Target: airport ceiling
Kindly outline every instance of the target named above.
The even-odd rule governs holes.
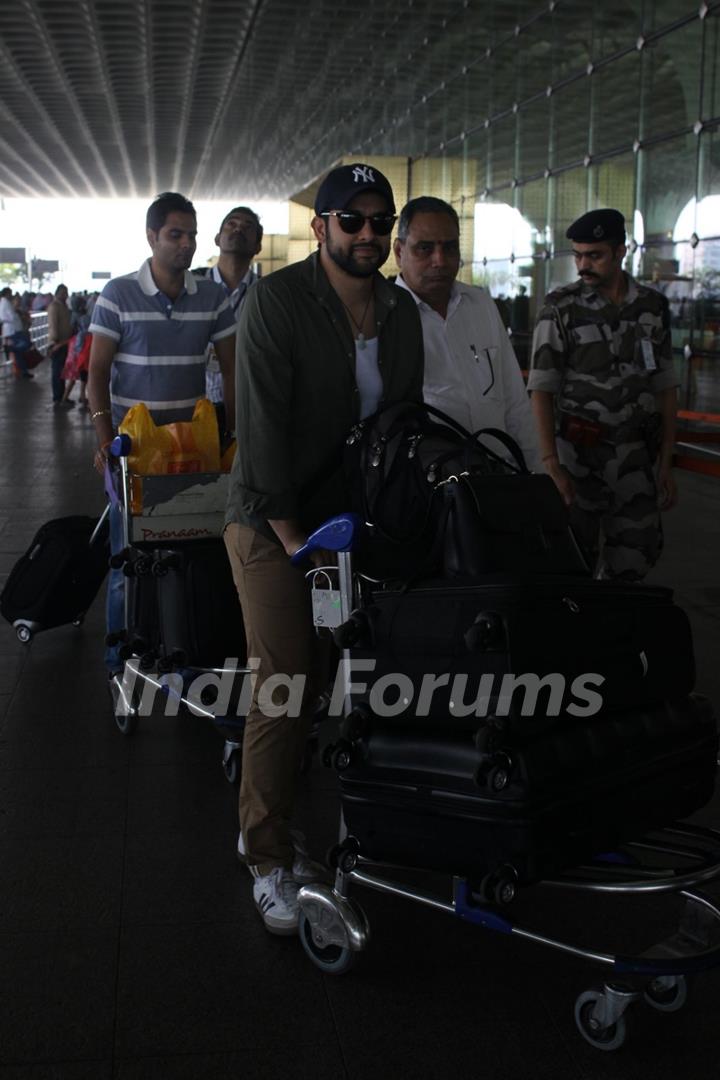
[[[0,196],[150,197],[162,190],[179,190],[195,198],[286,197],[302,189],[341,156],[392,153],[413,155],[436,149],[427,140],[456,125],[474,88],[472,78],[490,45],[502,40],[511,43],[507,64],[493,67],[493,99],[512,102],[517,74],[512,43],[516,23],[534,24],[534,57],[523,52],[528,73],[535,61],[540,88],[547,81],[553,24],[563,26],[565,52],[575,66],[583,63],[587,22],[600,9],[606,31],[616,19],[625,39],[634,33],[628,11],[638,0],[606,0],[603,6],[534,0],[219,0],[2,0],[0,7]],[[577,50],[573,38],[573,12],[578,18]],[[550,13],[562,7],[562,21]],[[673,0],[686,8],[690,0]]]

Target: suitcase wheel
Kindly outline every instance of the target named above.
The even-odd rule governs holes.
[[[576,1026],[585,1040],[597,1049],[605,1051],[617,1050],[624,1045],[627,1037],[627,1022],[624,1014],[627,1007],[638,995],[631,993],[613,992],[606,987],[605,991],[597,989],[585,991],[578,996],[574,1011]]]
[[[16,627],[16,636],[21,643],[26,644],[32,640],[33,635],[31,629],[25,625],[22,624]]]
[[[677,1011],[685,1005],[688,995],[688,988],[685,976],[661,976],[651,981],[646,987],[644,993],[644,1000],[653,1008],[660,1011],[669,1012]]]
[[[242,759],[242,751],[241,747],[232,747],[230,743],[226,743],[222,762],[223,772],[228,783],[237,786],[240,782]]]
[[[322,928],[313,928],[305,912],[301,910],[300,914],[298,931],[303,949],[314,964],[324,972],[330,974],[341,974],[351,969],[356,962],[359,954],[347,947],[332,943],[325,944],[322,935]]]

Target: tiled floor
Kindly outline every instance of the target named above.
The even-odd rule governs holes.
[[[477,1080],[637,1080],[716,1076],[720,971],[697,978],[687,1010],[668,1016],[637,1007],[629,1044],[617,1054],[602,1054],[582,1042],[573,1025],[576,994],[598,982],[598,973],[586,962],[470,927],[397,899],[362,893],[374,940],[359,969],[344,976],[324,976],[306,960],[297,940],[273,938],[264,931],[251,900],[250,879],[235,861],[236,797],[220,771],[221,738],[206,723],[192,716],[145,721],[133,738],[123,739],[111,720],[101,664],[102,609],[97,601],[82,628],[65,627],[40,635],[25,648],[5,622],[0,627],[0,1080],[270,1080],[274,1077],[432,1080],[462,1075]],[[0,581],[45,519],[71,513],[96,513],[103,505],[100,484],[91,467],[93,438],[87,413],[49,411],[49,373],[41,369],[32,383],[0,376]],[[700,686],[720,708],[720,542],[720,485],[711,478],[681,475],[682,505],[667,520],[667,551],[653,580],[674,585],[694,624]],[[631,905],[603,900],[583,901],[534,888],[519,900],[516,918],[599,947],[631,947],[662,929],[667,908],[650,899]],[[302,805],[313,847],[319,856],[333,839],[338,821],[333,776],[316,764],[304,782]],[[700,819],[720,824],[717,798]]]

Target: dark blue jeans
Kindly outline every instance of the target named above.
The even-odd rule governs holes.
[[[63,397],[65,384],[62,378],[62,371],[67,357],[68,349],[68,345],[63,345],[51,353],[51,376],[52,394],[53,402],[57,402],[61,401]]]
[[[106,629],[108,634],[123,630],[125,626],[125,578],[122,568],[110,568],[108,581],[106,603]],[[112,554],[118,554],[124,547],[122,511],[120,505],[112,505],[109,514],[110,548]],[[118,655],[119,645],[106,646],[105,655],[105,665],[110,673],[117,672],[123,668],[123,664]]]
[[[27,374],[28,370],[25,357],[27,351],[30,347],[31,343],[27,332],[23,330],[14,333],[12,341],[11,349],[15,357],[15,362],[18,369],[22,374]]]

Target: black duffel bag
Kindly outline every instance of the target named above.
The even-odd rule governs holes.
[[[357,564],[365,573],[382,578],[407,578],[443,571],[445,528],[450,508],[442,489],[451,479],[466,475],[476,477],[529,476],[520,447],[502,431],[489,429],[473,434],[438,409],[422,403],[406,402],[388,406],[362,421],[352,429],[346,443],[345,472],[352,508],[361,514],[369,529],[357,557]],[[493,437],[504,445],[508,453],[507,459],[481,441],[484,435]]]

